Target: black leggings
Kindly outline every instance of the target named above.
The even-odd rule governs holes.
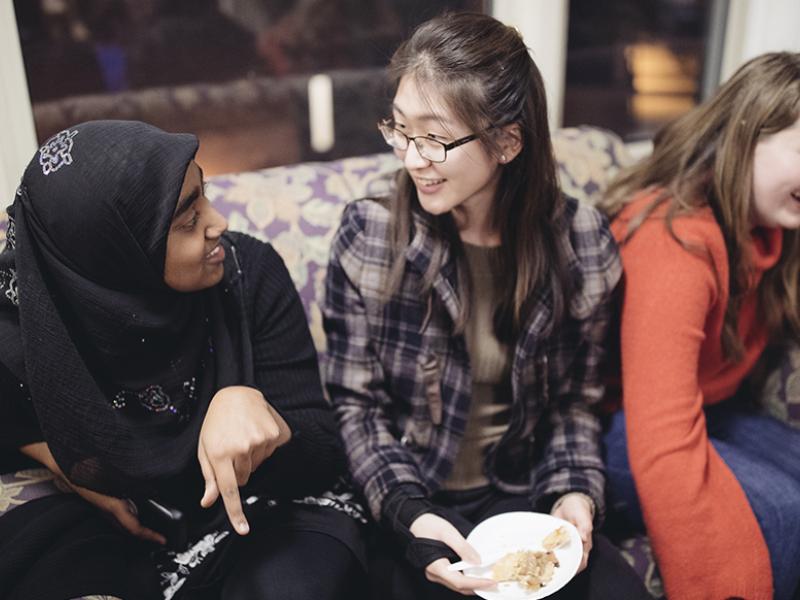
[[[97,595],[106,595],[127,600],[153,600],[163,597],[157,573],[150,556],[154,546],[139,541],[112,524],[99,510],[75,494],[59,494],[27,502],[0,516],[0,598],[10,600],[50,600]],[[251,521],[250,535],[235,539],[236,547],[230,554],[208,555],[203,564],[208,567],[208,583],[202,579],[181,588],[178,596],[187,600],[325,600],[358,598],[366,578],[362,565],[355,552],[360,548],[361,527],[349,517],[330,508],[294,507],[266,512],[262,522]],[[351,542],[352,547],[321,531],[311,531],[324,525]],[[221,583],[216,571],[224,573]]]
[[[323,533],[290,530],[279,532],[279,537],[268,536],[271,539],[254,539],[243,547],[235,566],[226,577],[220,599],[225,600],[343,600],[361,596],[359,589],[365,578],[362,568],[349,549],[341,542]]]
[[[653,600],[640,578],[606,537],[596,533],[593,537],[593,545],[587,568],[557,593],[552,595],[553,600]],[[427,580],[422,570],[416,569],[403,559],[401,550],[390,536],[379,536],[373,543],[370,555],[370,595],[373,600],[463,600],[464,596]],[[515,510],[530,511],[530,503],[526,498],[507,494],[488,488],[466,492],[437,494],[433,499],[436,504],[450,509],[451,521],[462,533],[481,521],[494,515]]]

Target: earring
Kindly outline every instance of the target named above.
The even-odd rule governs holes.
[[[505,154],[502,154],[500,158],[500,162],[502,163],[506,163],[507,162],[507,158]]]

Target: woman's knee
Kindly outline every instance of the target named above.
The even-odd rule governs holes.
[[[322,533],[308,532],[290,532],[278,548],[272,548],[267,551],[244,557],[226,579],[221,596],[222,600],[280,599],[289,598],[300,600],[341,600],[359,597],[360,583],[365,581],[363,570],[354,555],[343,543]]]

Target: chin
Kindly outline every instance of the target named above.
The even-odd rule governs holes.
[[[220,267],[219,273],[209,279],[207,283],[202,289],[210,288],[218,284],[222,281],[224,273],[224,269]]]
[[[794,211],[788,212],[777,216],[773,219],[772,224],[773,227],[779,227],[786,230],[793,230],[800,229],[800,213]]]
[[[448,213],[453,209],[447,202],[432,200],[434,201],[420,199],[419,202],[421,207],[426,213],[437,216]]]
[[[212,275],[207,275],[204,277],[199,277],[191,281],[187,280],[173,283],[167,282],[167,285],[173,289],[180,292],[189,293],[197,292],[212,288],[222,281],[224,273],[224,269],[220,268],[219,273],[215,273]]]

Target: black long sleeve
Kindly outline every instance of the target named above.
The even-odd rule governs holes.
[[[286,497],[316,493],[329,489],[345,469],[345,458],[332,411],[323,395],[316,353],[301,301],[283,261],[271,246],[244,235],[236,235],[234,239],[240,252],[245,292],[245,312],[250,317],[255,383],[267,400],[284,418],[292,431],[292,439],[264,463],[258,472],[257,479],[261,488],[276,496]]]
[[[34,409],[25,384],[17,379],[4,365],[0,364],[0,473],[11,471],[31,465],[31,461],[18,452],[19,447],[32,443],[43,441],[43,436]]]

